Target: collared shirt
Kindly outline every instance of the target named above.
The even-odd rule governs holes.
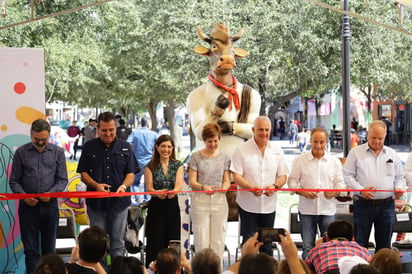
[[[296,189],[344,189],[346,186],[343,181],[342,170],[342,166],[339,159],[325,152],[324,156],[317,160],[311,152],[300,155],[294,159],[288,181],[289,188]],[[303,214],[314,215],[334,215],[336,212],[336,203],[335,199],[328,199],[324,197],[324,192],[318,192],[318,199],[309,199],[303,196],[299,196],[299,212]]]
[[[138,130],[131,133],[126,141],[133,144],[134,153],[137,160],[140,168],[143,169],[150,160],[151,160],[155,143],[158,137],[156,133],[147,127],[143,127]]]
[[[95,139],[91,140],[85,144],[78,164],[77,173],[86,172],[97,182],[111,185],[110,191],[115,192],[122,183],[126,175],[130,173],[136,173],[139,169],[136,160],[129,143],[116,138],[110,147],[106,147],[99,137]],[[86,203],[94,209],[107,209],[110,207],[114,207],[117,209],[123,209],[130,205],[131,201],[129,196],[124,197],[106,198],[98,199],[94,198],[86,199]],[[88,188],[88,191],[95,191],[95,189]]]
[[[10,187],[14,193],[34,193],[57,192],[63,192],[68,183],[65,154],[63,149],[55,145],[48,143],[43,152],[38,152],[32,143],[27,143],[17,149],[14,156],[10,181]]]
[[[406,162],[404,172],[405,170],[405,179],[408,186],[408,190],[412,190],[412,153],[410,153],[408,157]]]
[[[343,241],[333,240],[321,244],[317,246],[310,250],[307,257],[305,261],[311,269],[313,269],[318,273],[324,273],[331,270],[335,269],[339,269],[338,261],[340,257],[349,256],[356,256],[368,261],[370,256],[368,249],[364,248],[354,241]]]
[[[362,189],[369,186],[374,186],[378,190],[388,190],[393,191],[397,188],[402,189],[406,189],[404,174],[400,158],[393,149],[384,146],[379,155],[375,155],[374,151],[370,149],[367,143],[365,143],[350,150],[344,166],[343,167],[343,174],[345,182],[351,189]],[[395,195],[393,192],[383,192],[377,191],[375,194],[374,199],[384,199]]]
[[[273,143],[268,141],[263,156],[261,153],[253,137],[251,139],[237,147],[232,155],[230,170],[244,177],[249,182],[258,188],[265,188],[275,183],[277,177],[288,174],[288,169],[282,149]],[[276,193],[269,197],[265,195],[255,196],[251,191],[239,191],[237,194],[237,202],[240,207],[246,211],[254,213],[273,213],[276,209]]]

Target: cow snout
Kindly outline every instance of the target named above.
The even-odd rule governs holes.
[[[221,55],[219,59],[218,65],[217,67],[221,69],[234,69],[236,66],[235,58],[233,56],[229,55]]]

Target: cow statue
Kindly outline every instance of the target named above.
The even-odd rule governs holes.
[[[233,70],[236,66],[235,57],[241,58],[249,54],[245,50],[238,48],[234,48],[233,44],[240,39],[243,33],[242,28],[236,36],[230,36],[228,28],[222,24],[214,23],[212,32],[209,36],[205,35],[199,26],[197,28],[198,37],[210,44],[210,48],[199,46],[194,48],[195,53],[209,57],[211,70],[208,76],[209,81],[194,90],[188,95],[187,102],[187,108],[191,123],[191,129],[196,137],[196,148],[200,150],[204,145],[201,135],[204,125],[208,123],[216,123],[221,126],[223,135],[220,141],[219,149],[230,156],[238,145],[253,136],[252,129],[254,119],[259,116],[261,101],[260,95],[257,91],[246,85],[239,83],[233,74]]]

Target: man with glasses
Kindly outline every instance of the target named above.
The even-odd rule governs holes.
[[[17,149],[14,156],[10,181],[10,187],[14,193],[31,194],[58,192],[63,192],[68,182],[65,154],[63,149],[53,144],[49,144],[50,132],[50,124],[46,121],[42,119],[36,119],[31,126],[31,141]],[[23,241],[26,267],[26,273],[30,274],[34,271],[36,264],[40,257],[51,253],[55,253],[56,237],[59,216],[57,199],[48,197],[33,197],[19,200],[19,210],[18,208],[22,243]]]

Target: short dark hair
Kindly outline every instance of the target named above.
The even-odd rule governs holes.
[[[50,124],[46,121],[47,120],[42,119],[38,119],[34,121],[33,120],[31,127],[31,132],[41,132],[47,130],[50,134],[51,128]]]
[[[180,265],[180,257],[176,250],[172,248],[166,248],[159,251],[159,252],[157,256],[156,263],[157,273],[160,274],[166,274],[175,273],[179,267]]]
[[[141,123],[141,127],[146,127],[144,126],[148,125],[148,119],[147,119],[144,117],[142,117],[140,123]]]
[[[87,262],[93,263],[97,263],[103,258],[107,251],[109,246],[109,241],[107,235],[101,228],[97,226],[93,226],[84,230],[80,233],[78,237],[79,249],[79,257]]]
[[[136,257],[118,256],[112,261],[109,274],[144,274],[144,266],[142,262],[138,259]]]
[[[104,113],[100,113],[98,117],[98,126],[102,120],[104,122],[107,123],[111,121],[116,119],[115,118],[112,112],[102,112]]]
[[[195,274],[217,274],[221,273],[221,261],[219,256],[215,253],[213,249],[209,248],[204,248],[195,254],[194,258],[193,258],[191,263],[192,269],[192,273]]]
[[[337,220],[335,221],[334,221],[328,225],[327,232],[329,239],[342,238],[344,238],[350,241],[353,239],[353,235],[354,235],[352,224],[344,220]]]
[[[276,273],[277,269],[278,262],[272,257],[265,253],[259,253],[255,255],[250,254],[243,256],[242,257],[240,263],[239,270],[238,274],[272,274]]]
[[[59,255],[55,254],[51,254],[43,256],[42,256],[39,261],[38,261],[35,269],[34,274],[66,274],[66,267],[65,263],[62,258]]]
[[[124,119],[120,119],[119,122],[120,125],[125,125],[125,120]]]

